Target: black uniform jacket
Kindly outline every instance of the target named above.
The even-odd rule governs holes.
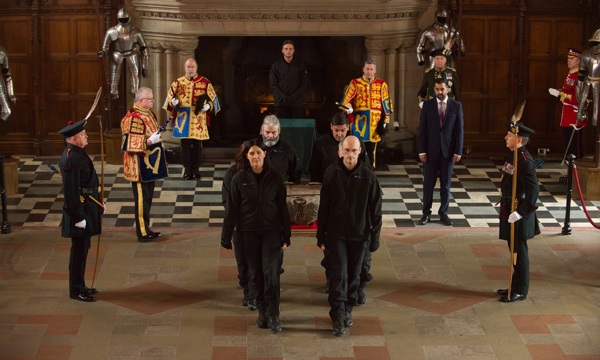
[[[367,241],[378,242],[382,223],[382,192],[375,173],[359,159],[358,165],[349,173],[343,164],[343,158],[326,169],[320,193],[320,199],[318,215],[317,243],[327,245],[327,240],[334,240]]]
[[[331,132],[321,136],[314,142],[309,165],[310,177],[310,182],[322,182],[325,171],[330,165],[337,162],[340,158],[338,153],[339,147],[339,143],[333,136]],[[363,144],[361,140],[361,150],[360,157],[363,163],[370,166],[371,162]]]
[[[286,202],[286,188],[280,174],[272,169],[267,169],[261,180],[257,182],[255,174],[249,168],[236,173],[233,177],[229,191],[228,204],[222,229],[221,240],[225,242],[231,242],[234,227],[238,232],[249,231],[259,231],[280,230],[282,234],[282,241],[290,245],[291,227],[289,214]]]
[[[300,162],[296,152],[292,145],[280,138],[278,142],[273,146],[268,148],[267,152],[267,156],[270,168],[279,172],[285,181],[299,183],[302,176],[302,171],[300,167]]]
[[[294,57],[289,64],[283,58],[273,64],[270,70],[269,78],[269,82],[273,92],[275,102],[274,106],[289,106],[302,107],[306,91],[308,88],[308,73],[305,66]]]
[[[540,234],[539,224],[535,210],[537,209],[536,203],[539,195],[539,186],[537,176],[535,170],[535,160],[524,146],[518,149],[518,156],[516,198],[518,204],[515,209],[523,218],[515,223],[515,238],[522,240],[526,240],[532,238],[536,235]],[[505,240],[510,240],[510,223],[508,223],[508,217],[510,213],[512,197],[512,186],[513,176],[510,172],[513,167],[513,157],[505,163],[501,184],[501,190],[502,196],[500,214],[499,238]]]
[[[84,149],[72,144],[68,144],[59,161],[59,166],[61,170],[64,194],[64,198],[63,215],[61,223],[62,229],[62,236],[67,237],[79,237],[96,235],[101,233],[101,223],[100,218],[104,209],[94,201],[89,198],[92,197],[102,204],[102,199],[100,199],[98,178],[92,162],[86,153]],[[86,219],[86,225],[85,229],[77,228],[74,224]]]

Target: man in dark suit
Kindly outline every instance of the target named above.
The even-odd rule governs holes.
[[[447,214],[449,203],[451,180],[454,163],[461,159],[463,144],[463,113],[461,103],[451,99],[447,96],[448,88],[443,79],[436,79],[434,86],[435,98],[425,102],[421,111],[420,120],[418,148],[419,158],[424,165],[423,202],[423,215],[419,221],[419,225],[424,225],[430,221],[431,210],[433,199],[433,192],[438,176],[440,180],[440,193],[441,201],[439,210],[440,220],[445,226],[451,226],[452,222]]]

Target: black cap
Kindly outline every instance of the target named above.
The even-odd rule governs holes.
[[[509,123],[509,131],[513,133],[518,133],[518,136],[523,137],[531,137],[529,136],[535,133],[535,131],[534,130],[522,124],[523,123],[519,121],[515,123]]]
[[[444,51],[446,49],[442,48],[437,49],[433,50],[430,54],[431,57],[442,56],[446,57],[446,55]]]
[[[71,121],[69,121],[67,126],[60,130],[58,133],[64,135],[65,138],[73,136],[83,131],[85,126],[87,122],[87,118],[74,123]]]

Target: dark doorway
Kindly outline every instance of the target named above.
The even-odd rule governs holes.
[[[218,94],[222,109],[220,113],[211,120],[211,141],[206,141],[206,146],[236,146],[240,141],[257,136],[264,116],[273,112],[273,96],[268,80],[271,65],[282,56],[281,51],[283,40],[292,39],[295,44],[295,56],[305,64],[309,72],[310,86],[305,99],[303,112],[306,118],[316,119],[318,134],[325,133],[328,129],[329,118],[337,111],[335,102],[340,100],[345,86],[354,78],[361,75],[362,63],[365,59],[366,53],[363,37],[200,37],[195,56],[199,65],[199,74],[210,79]]]

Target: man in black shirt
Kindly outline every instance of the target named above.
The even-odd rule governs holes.
[[[273,92],[275,112],[278,118],[303,118],[302,109],[305,94],[308,87],[308,73],[304,65],[294,57],[295,48],[292,40],[284,40],[282,50],[283,58],[274,63],[270,69],[269,82]]]

